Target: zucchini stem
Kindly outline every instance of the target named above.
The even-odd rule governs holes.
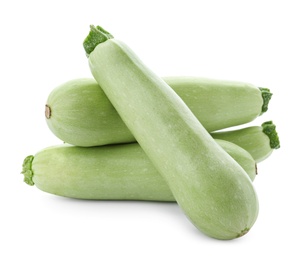
[[[32,179],[33,175],[32,166],[32,162],[34,158],[34,156],[32,155],[25,157],[22,167],[22,172],[20,173],[24,175],[24,182],[29,185],[32,186],[34,185],[34,183]]]
[[[261,88],[260,86],[259,90],[260,89],[262,95],[263,101],[262,109],[261,114],[262,114],[268,110],[268,105],[271,98],[273,94],[269,91],[271,90],[267,88]]]
[[[90,25],[90,31],[88,35],[84,41],[83,44],[84,49],[85,49],[87,57],[94,49],[95,49],[97,45],[106,41],[109,39],[113,38],[112,34],[111,34],[99,26]]]
[[[45,115],[46,119],[50,119],[51,117],[51,108],[47,103],[45,106]]]
[[[276,126],[272,121],[268,121],[266,122],[265,122],[261,125],[264,133],[269,137],[270,141],[270,146],[272,149],[276,149],[280,148],[280,143],[278,134],[276,130]]]

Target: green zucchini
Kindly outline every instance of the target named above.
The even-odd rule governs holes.
[[[114,38],[102,28],[91,26],[90,32],[84,42],[84,46],[92,74],[133,135],[155,167],[165,180],[180,207],[193,224],[202,232],[217,239],[232,239],[242,236],[247,233],[256,221],[258,214],[258,200],[256,192],[250,179],[241,166],[218,145],[178,95],[159,77],[148,68],[126,44]]]
[[[229,131],[222,131],[211,133],[214,138],[230,141],[238,145],[248,151],[252,156],[257,163],[261,162],[271,155],[274,149],[280,148],[280,143],[277,131],[276,130],[276,125],[272,121],[268,121],[259,126],[252,126],[240,129]]]
[[[82,78],[69,81],[55,88],[49,95],[46,107],[46,120],[50,129],[55,135],[66,143],[84,147],[133,142],[135,139],[95,80],[90,78]],[[206,107],[209,111],[212,104],[209,107],[210,99],[206,102],[192,102],[199,97],[208,95],[213,103],[221,105],[220,109],[216,108],[207,115],[216,115],[217,119],[211,118],[212,124],[215,122],[223,121],[221,113],[228,113],[225,118],[234,118],[234,115],[230,116],[231,105],[226,104],[234,104],[229,98],[227,102],[219,102],[217,95],[222,97],[225,95],[218,89],[223,89],[233,98],[235,93],[238,94],[239,85],[224,82],[214,81],[203,79],[199,79],[199,85],[193,83],[198,79],[192,78],[185,81],[180,77],[171,79],[178,82],[173,84],[173,89],[180,93],[186,104],[191,108],[194,115],[200,119],[206,116]],[[258,163],[268,157],[277,146],[272,147],[270,143],[275,135],[263,135],[262,127],[254,126],[247,129],[243,128],[234,132],[225,130],[221,132],[216,132],[210,133],[214,136],[218,135],[222,139],[234,142],[242,147],[252,154]],[[252,93],[255,88],[246,86],[244,91]],[[245,100],[249,96],[254,96],[246,93]],[[242,103],[237,107],[245,108]],[[270,128],[277,135],[276,129]],[[210,82],[216,82],[216,85],[209,83]],[[201,86],[199,89],[193,86]],[[191,97],[195,94],[195,98]]]
[[[56,195],[80,199],[109,200],[142,200],[165,201],[175,201],[171,191],[162,177],[155,168],[144,152],[136,142],[129,144],[123,144],[84,148],[65,144],[46,148],[40,151],[33,156],[29,156],[24,160],[22,173],[24,174],[24,181],[30,185],[34,185],[41,190]],[[219,145],[237,161],[248,174],[253,181],[257,173],[255,162],[249,153],[240,147],[232,143],[221,140],[216,140]]]
[[[49,95],[46,104],[46,122],[51,131],[60,139],[67,143],[80,146],[93,146],[118,143],[134,142],[135,138],[123,122],[118,114],[100,87],[94,79],[86,78],[80,78],[66,82],[54,89]],[[202,124],[209,132],[250,122],[262,113],[266,111],[271,94],[267,89],[260,89],[249,84],[238,82],[212,80],[203,78],[191,77],[169,77],[163,79],[183,100]]]

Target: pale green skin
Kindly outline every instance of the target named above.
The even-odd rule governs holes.
[[[251,180],[241,166],[232,159],[214,140],[182,100],[166,83],[143,64],[133,52],[123,43],[115,39],[110,39],[98,45],[89,56],[89,65],[94,77],[153,164],[165,180],[180,207],[193,224],[201,231],[209,236],[219,239],[231,239],[239,237],[247,233],[256,221],[258,214],[258,199]]]
[[[47,102],[51,109],[51,117],[46,121],[50,129],[55,135],[66,143],[86,147],[120,143],[135,142],[135,138],[128,129],[103,91],[94,79],[88,78],[81,78],[69,81],[59,86],[52,91],[49,96]],[[226,126],[224,119],[228,122],[227,125],[235,122],[236,118],[235,113],[243,117],[247,120],[251,119],[253,113],[250,111],[244,115],[244,111],[248,111],[243,100],[248,101],[251,105],[253,100],[257,100],[259,89],[243,83],[225,82],[200,78],[188,77],[173,77],[171,78],[164,78],[181,96],[194,114],[201,122],[205,122],[207,116],[212,119],[207,120],[207,125],[210,124],[213,130],[212,124],[217,124]],[[273,150],[270,146],[270,138],[264,133],[259,125],[234,131],[226,131],[211,133],[211,135],[237,144],[253,155],[255,161],[259,162],[265,159],[271,154]],[[233,97],[242,102],[232,102]],[[203,103],[207,96],[211,97]],[[257,103],[262,103],[258,101],[254,103],[255,108]],[[237,118],[237,123],[243,119]],[[205,113],[206,109],[211,112]],[[219,109],[216,105],[222,106]]]
[[[118,143],[134,142],[135,138],[123,122],[118,114],[100,87],[94,79],[86,78],[81,78],[66,82],[53,90],[48,96],[47,103],[51,110],[51,117],[46,119],[46,121],[51,131],[60,139],[67,143],[80,146],[93,146]],[[195,77],[169,77],[164,79],[182,99],[202,124],[209,132],[249,122],[255,119],[261,112],[263,101],[261,92],[258,88],[246,83],[226,81],[221,81]]]
[[[144,152],[136,142],[131,144],[114,145],[86,148],[73,146],[66,144],[46,148],[40,151],[35,155],[31,165],[24,169],[23,174],[28,170],[32,171],[26,177],[31,177],[28,180],[33,182],[37,188],[49,193],[61,196],[80,199],[107,200],[141,200],[164,201],[175,201],[173,195],[165,181],[155,168]],[[255,162],[249,153],[235,144],[221,140],[216,140],[219,145],[242,166],[252,180],[256,177],[256,171]]]
[[[274,149],[270,145],[270,138],[263,132],[263,128],[260,126],[252,126],[244,128],[230,131],[222,131],[210,134],[215,138],[230,141],[238,145],[248,151],[252,156],[257,163],[262,161],[269,157],[272,153]]]

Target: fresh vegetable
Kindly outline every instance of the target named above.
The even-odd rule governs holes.
[[[46,107],[46,121],[50,129],[57,137],[65,142],[83,147],[119,143],[135,142],[135,138],[127,128],[101,88],[94,79],[86,78],[68,81],[54,89],[48,96]],[[249,84],[238,82],[212,80],[203,78],[191,77],[169,77],[164,79],[167,84],[178,94],[198,119],[209,132],[250,122],[262,113],[267,110],[269,100],[272,94],[266,89],[260,89]]]
[[[143,200],[166,201],[175,201],[171,191],[162,177],[157,171],[140,146],[136,142],[131,144],[111,145],[87,148],[74,146],[66,144],[49,147],[40,151],[34,156],[28,156],[24,161],[23,167],[24,181],[31,186],[35,184],[37,188],[49,193],[62,196],[81,199],[110,200]],[[256,164],[250,154],[240,147],[232,143],[221,140],[215,140],[230,156],[237,161],[248,174],[252,181],[256,175]]]
[[[54,89],[49,95],[46,107],[46,118],[48,126],[54,134],[66,143],[81,146],[97,146],[107,144],[125,143],[135,141],[135,139],[122,120],[100,87],[94,79],[88,78],[82,78],[69,81]],[[217,120],[212,117],[212,123],[217,122],[222,123],[222,118],[236,118],[230,111],[232,105],[234,110],[241,110],[236,106],[231,104],[239,104],[231,101],[230,96],[235,99],[234,94],[241,88],[239,83],[230,83],[193,78],[172,78],[165,81],[172,83],[173,89],[177,91],[192,110],[196,117],[201,118],[205,121],[206,109],[209,111],[213,104],[219,103],[220,109],[216,108],[207,115],[210,116],[217,116]],[[245,149],[254,156],[254,159],[258,162],[262,161],[272,153],[273,149],[277,149],[279,144],[276,130],[274,125],[265,122],[266,128],[276,134],[264,135],[263,127],[254,126],[233,131],[226,130],[217,132],[210,133],[218,138],[234,142]],[[242,83],[242,90],[252,93],[255,89],[249,86],[243,87]],[[208,102],[196,102],[202,95]],[[219,89],[224,89],[228,94],[219,93]],[[220,97],[225,96],[222,103],[217,95],[218,92]],[[245,95],[245,98],[255,96],[256,92],[252,95]],[[244,107],[242,101],[240,108]],[[199,79],[199,84],[194,83]],[[272,146],[271,141],[276,143]],[[210,102],[214,103],[209,106]],[[228,102],[224,102],[226,98]]]
[[[210,134],[215,138],[230,141],[238,145],[248,151],[252,156],[257,163],[258,163],[266,159],[272,153],[274,149],[280,148],[280,143],[278,135],[275,124],[271,121],[267,121],[260,126],[253,126],[235,130],[229,131],[223,131],[212,133]]]
[[[114,39],[112,35],[100,27],[91,26],[91,30],[84,42],[84,47],[87,54],[90,68],[94,77],[146,154],[168,185],[177,202],[190,220],[198,229],[209,236],[219,239],[231,239],[239,237],[247,233],[256,221],[258,213],[258,199],[251,180],[240,165],[218,145],[178,95],[159,77],[148,68],[124,42]]]

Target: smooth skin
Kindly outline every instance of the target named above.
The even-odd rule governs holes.
[[[33,156],[26,157],[23,164],[24,181],[30,185],[34,185],[41,190],[49,193],[61,196],[79,199],[110,200],[142,200],[165,201],[175,201],[174,196],[163,178],[157,171],[140,146],[136,142],[131,144],[111,145],[87,148],[74,146],[66,144],[59,145],[46,148],[40,151]],[[231,157],[239,163],[253,181],[257,173],[256,164],[250,154],[240,147],[232,143],[221,140],[215,140]]]
[[[280,143],[278,134],[276,130],[276,125],[272,121],[268,121],[259,126],[252,126],[240,129],[233,130],[229,131],[221,131],[214,133],[210,134],[215,138],[230,141],[238,145],[248,151],[252,156],[257,163],[261,162],[270,156],[274,150],[280,148]]]
[[[126,44],[113,38],[100,27],[92,27],[89,36],[85,39],[84,45],[92,74],[146,154],[168,185],[177,202],[186,215],[197,228],[205,234],[217,239],[232,239],[242,236],[248,232],[256,221],[258,214],[258,200],[256,192],[250,179],[241,166],[219,146],[177,94],[158,76],[148,68]]]
[[[81,78],[68,81],[55,88],[49,95],[46,104],[46,122],[51,131],[60,139],[67,143],[86,147],[109,144],[136,142],[135,138],[124,123],[111,103],[97,82],[92,78]],[[167,77],[162,79],[175,91],[191,110],[204,127],[210,132],[217,130],[250,122],[264,112],[263,107],[268,107],[268,101],[265,97],[269,92],[246,83],[238,82],[214,80],[198,77]]]

